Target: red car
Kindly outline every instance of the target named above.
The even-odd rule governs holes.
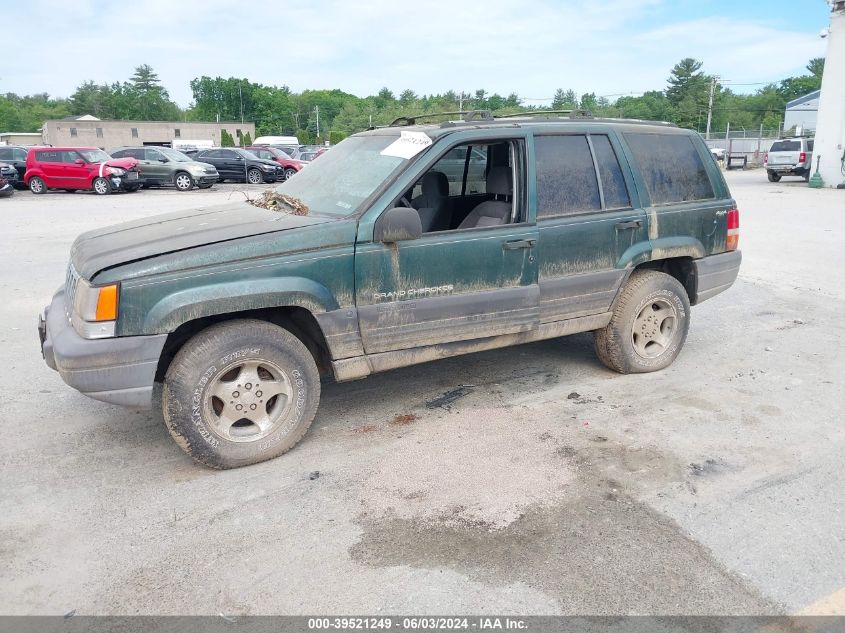
[[[78,190],[92,190],[96,193],[102,195],[117,191],[133,192],[140,188],[141,182],[137,159],[131,158],[114,159],[105,152],[96,148],[66,148],[45,147],[30,149],[27,155],[24,182],[35,195],[45,193],[50,189],[61,189],[71,192]]]
[[[286,180],[290,178],[303,168],[307,163],[292,158],[284,151],[275,147],[269,146],[250,146],[245,148],[260,158],[274,161],[285,168],[284,179]]]

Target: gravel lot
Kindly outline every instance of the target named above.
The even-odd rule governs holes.
[[[55,193],[37,197],[23,191],[0,203],[5,226],[0,237],[0,337],[3,353],[0,405],[2,478],[0,532],[0,613],[11,614],[311,614],[323,613],[756,614],[808,611],[845,613],[845,430],[838,411],[843,402],[845,281],[844,191],[808,189],[801,181],[768,183],[762,170],[727,174],[741,211],[743,267],[734,289],[695,308],[686,350],[672,367],[653,375],[619,376],[599,365],[588,334],[441,361],[344,384],[326,384],[316,421],[303,443],[281,459],[234,471],[216,472],[195,465],[173,444],[158,414],[130,412],[85,398],[63,384],[39,357],[36,316],[63,279],[70,244],[79,231],[180,208],[223,202],[252,187],[228,185],[186,193],[163,190],[108,196]],[[464,384],[463,395],[447,407],[429,407],[426,403]]]

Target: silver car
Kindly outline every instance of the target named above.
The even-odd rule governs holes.
[[[122,158],[129,157],[137,159],[139,163],[138,167],[144,187],[168,185],[174,185],[179,191],[188,191],[196,187],[203,189],[210,187],[219,180],[219,173],[213,165],[203,162],[199,162],[172,148],[156,146],[142,146],[140,147],[120,147],[110,153],[115,158]]]
[[[767,154],[766,163],[767,176],[770,182],[779,182],[783,176],[793,176],[802,177],[805,181],[809,181],[812,168],[812,156],[814,140],[797,136],[797,138],[781,139],[774,143]]]

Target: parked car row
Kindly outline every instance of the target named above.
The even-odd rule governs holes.
[[[35,194],[45,193],[50,190],[64,190],[70,192],[86,190],[102,195],[120,191],[131,192],[150,187],[173,186],[180,191],[209,188],[215,183],[227,180],[246,182],[251,184],[270,183],[291,178],[308,163],[293,159],[283,151],[269,146],[255,146],[247,149],[237,148],[213,148],[184,153],[167,147],[155,146],[120,147],[109,153],[97,148],[33,147],[5,146],[0,148],[2,187],[28,188]]]
[[[13,166],[4,163],[0,163],[0,197],[8,197],[14,194],[14,184],[17,180],[17,172]]]

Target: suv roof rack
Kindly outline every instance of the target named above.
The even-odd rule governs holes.
[[[388,127],[399,126],[408,126],[415,125],[417,120],[442,116],[451,116],[460,115],[463,122],[486,121],[493,121],[494,118],[490,110],[473,110],[469,111],[442,112],[398,117]]]
[[[591,119],[595,118],[591,111],[586,109],[564,109],[560,110],[528,110],[522,112],[498,115],[496,118],[512,118],[538,116],[559,115],[566,115],[572,119]]]

